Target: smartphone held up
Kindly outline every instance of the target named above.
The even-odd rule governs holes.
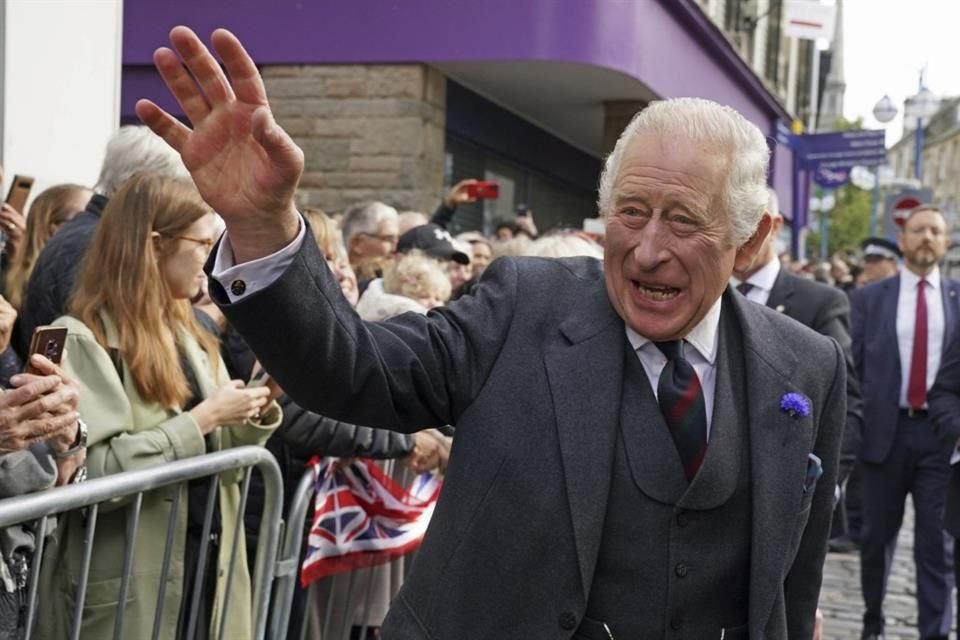
[[[467,185],[467,193],[470,198],[478,200],[485,199],[495,199],[499,198],[499,187],[498,183],[491,181],[479,181],[474,183]]]
[[[62,327],[45,325],[36,327],[32,336],[25,369],[25,373],[40,374],[31,363],[32,355],[37,354],[42,355],[58,366],[61,363],[68,331],[66,327]]]

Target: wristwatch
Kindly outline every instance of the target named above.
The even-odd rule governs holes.
[[[79,484],[85,482],[87,479],[87,467],[85,462],[79,466],[74,473],[69,482],[71,484]]]
[[[88,440],[88,429],[86,423],[78,417],[77,421],[78,429],[77,436],[75,440],[68,449],[61,451],[53,451],[54,458],[62,458],[69,457],[77,453],[82,449],[86,448]]]

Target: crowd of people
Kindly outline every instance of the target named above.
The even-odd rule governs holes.
[[[280,463],[288,502],[307,461],[316,456],[396,461],[416,472],[437,470],[448,478],[421,555],[398,596],[395,565],[364,570],[374,598],[340,622],[377,638],[381,625],[399,637],[542,637],[547,628],[566,637],[809,638],[819,634],[815,612],[827,542],[861,550],[864,640],[884,637],[883,593],[908,492],[916,508],[918,628],[922,640],[948,638],[955,570],[952,535],[960,532],[955,462],[960,460],[960,286],[939,273],[949,236],[942,211],[925,204],[908,215],[897,240],[866,238],[858,260],[805,265],[777,255],[775,242],[784,221],[766,179],[769,154],[763,134],[733,110],[693,98],[653,103],[630,123],[607,160],[598,190],[604,237],[564,229],[540,233],[528,208],[482,232],[449,233],[474,180],[455,183],[430,215],[371,200],[332,213],[292,205],[303,155],[260,108],[267,104],[256,69],[233,36],[221,30],[214,40],[238,93],[191,31],[173,31],[174,46],[208,95],[200,94],[171,50],[158,51],[157,65],[181,104],[206,103],[192,113],[193,131],[147,102],[137,108],[148,127],[123,126],[108,144],[96,186],[58,185],[38,194],[27,213],[5,207],[0,216],[6,236],[0,334],[0,499],[245,445],[264,445]],[[166,575],[159,637],[251,637],[250,577],[263,489],[254,485],[239,531],[240,474],[221,474],[215,493],[202,481],[144,495],[127,602],[119,603],[128,503],[100,512],[80,636],[109,636],[119,606],[129,637],[147,637],[155,628],[157,580]],[[45,547],[41,577],[41,638],[69,636],[74,591],[84,557],[84,513],[61,516]],[[0,530],[0,638],[19,638],[36,539],[30,524]],[[227,163],[246,154],[245,195],[222,169],[215,180],[196,167],[189,174],[178,155],[200,135],[221,135],[227,142],[207,160]],[[308,623],[316,638],[328,605],[350,600],[348,583],[335,580],[295,594],[291,630]],[[66,355],[59,365],[29,351],[37,326],[66,327]],[[178,508],[171,571],[164,573],[162,550],[172,510]],[[246,384],[263,366],[272,376],[264,387]],[[224,124],[242,116],[247,128]],[[233,550],[243,559],[229,572]]]

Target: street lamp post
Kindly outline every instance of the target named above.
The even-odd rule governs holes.
[[[923,77],[921,73],[919,93],[905,100],[904,117],[912,120],[916,118],[915,141],[915,159],[914,166],[916,179],[922,183],[922,153],[924,137],[924,121],[932,117],[939,108],[939,100],[933,92],[923,86]]]
[[[881,125],[885,125],[894,119],[898,112],[897,108],[889,95],[884,95],[877,103],[872,111],[875,118]],[[880,166],[875,167],[875,178],[873,186],[871,198],[870,223],[868,235],[873,236],[875,232],[879,203],[880,171]]]

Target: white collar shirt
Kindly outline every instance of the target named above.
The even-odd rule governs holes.
[[[720,316],[722,305],[722,298],[718,298],[701,322],[693,328],[683,341],[694,349],[684,349],[684,356],[694,368],[700,380],[705,404],[707,424],[707,436],[709,440],[711,429],[716,381],[716,362],[719,345],[718,340]],[[639,334],[628,326],[626,332],[628,338],[643,367],[656,398],[659,378],[666,364],[667,359],[656,345],[649,339]]]
[[[907,396],[912,358],[916,316],[918,286],[922,278],[905,268],[900,271],[900,288],[897,309],[896,328],[901,368],[900,407],[905,408],[909,407]],[[927,351],[926,384],[927,391],[932,386],[939,367],[942,353],[945,325],[945,321],[939,268],[935,267],[933,271],[925,277],[926,282],[925,297],[927,309]]]

